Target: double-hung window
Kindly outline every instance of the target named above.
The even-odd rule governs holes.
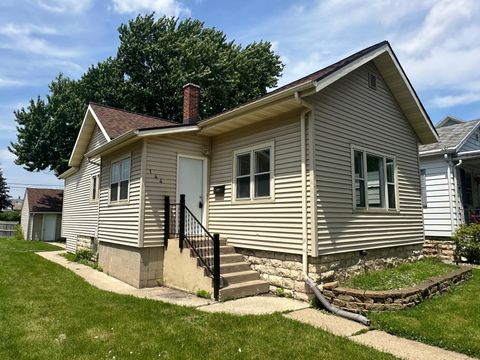
[[[233,196],[237,200],[271,199],[273,194],[273,144],[268,143],[243,150],[235,152],[234,159],[234,189]]]
[[[397,210],[397,196],[396,165],[395,158],[371,153],[366,151],[354,149],[353,156],[354,207],[357,209],[363,209],[367,210],[372,209]]]
[[[91,183],[90,196],[90,200],[93,202],[97,202],[99,197],[99,176],[98,174],[91,176]]]
[[[129,187],[130,173],[130,157],[122,160],[118,161],[112,163],[111,167],[110,186],[110,202],[115,202],[128,200]]]

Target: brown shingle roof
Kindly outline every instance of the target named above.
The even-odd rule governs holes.
[[[113,139],[127,132],[132,130],[167,127],[178,126],[183,125],[181,124],[159,118],[140,114],[107,106],[94,103],[90,103],[90,105],[98,119],[111,139]]]
[[[28,200],[29,210],[31,212],[45,212],[60,213],[62,212],[63,194],[63,190],[52,189],[26,188],[26,196]]]

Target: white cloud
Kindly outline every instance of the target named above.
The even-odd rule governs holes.
[[[55,35],[60,33],[56,29],[46,26],[39,26],[31,24],[25,24],[21,25],[12,23],[8,23],[0,26],[0,49],[5,49],[40,55],[49,57],[64,58],[72,58],[80,56],[83,52],[76,48],[61,46],[57,46],[46,40],[41,36]]]
[[[180,2],[176,0],[112,0],[114,10],[120,13],[138,13],[155,11],[159,15],[173,15],[178,16],[184,14],[189,15],[191,11]]]
[[[21,81],[8,79],[0,78],[0,89],[1,87],[5,87],[20,86],[25,85],[25,82]]]
[[[433,98],[433,102],[436,106],[444,108],[460,105],[471,104],[471,103],[480,102],[480,93],[464,93],[457,95],[440,96]]]
[[[82,12],[89,8],[91,4],[92,0],[38,0],[37,2],[39,6],[48,11],[58,13],[70,13],[77,14]]]
[[[4,169],[8,167],[14,166],[14,162],[16,158],[17,157],[13,154],[7,149],[0,149],[0,163],[2,167],[2,169]]]
[[[477,43],[480,38],[480,0],[425,0],[415,1],[393,0],[323,0],[301,6],[291,6],[280,14],[251,29],[239,34],[242,43],[260,39],[279,39],[275,44],[275,50],[285,62],[284,76],[278,84],[281,85],[321,68],[367,46],[388,39],[416,89],[429,96],[422,101],[436,107],[448,102],[434,99],[461,94],[480,94],[480,72],[477,67],[480,62],[480,48]],[[468,95],[463,101],[479,102],[475,97]]]

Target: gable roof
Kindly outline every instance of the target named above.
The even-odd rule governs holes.
[[[480,125],[480,120],[463,121],[456,119],[459,123],[452,125],[447,125],[446,121],[444,124],[440,123],[440,127],[437,126],[437,130],[439,137],[439,142],[434,144],[422,145],[419,148],[420,155],[433,154],[444,151],[449,152],[454,152],[460,149],[461,146],[465,143],[468,138]],[[447,121],[451,120],[448,116]]]
[[[449,126],[459,124],[464,123],[464,121],[458,118],[448,115],[440,122],[436,125],[436,129],[438,129],[445,126]]]
[[[63,195],[63,190],[55,189],[29,188],[27,188],[25,196],[27,199],[29,208],[29,212],[33,213],[37,212],[46,213],[62,213]]]
[[[433,143],[438,141],[437,133],[427,113],[387,40],[382,42],[366,48],[335,63],[290,83],[279,88],[263,96],[232,109],[228,110],[199,122],[200,134],[215,135],[223,131],[229,131],[261,120],[266,112],[265,108],[269,106],[268,112],[270,116],[274,116],[289,109],[309,108],[302,98],[320,91],[329,85],[369,62],[372,61],[378,69],[393,95],[416,134],[421,144]]]
[[[274,90],[265,95],[223,112],[184,128],[187,131],[198,130],[200,134],[213,136],[219,133],[236,129],[288,111],[310,108],[303,98],[319,91],[363,65],[372,61],[378,69],[415,133],[420,143],[425,144],[434,143],[438,141],[436,130],[392,49],[386,40],[379,43],[366,48],[328,66]],[[124,141],[130,141],[139,136],[147,136],[144,130],[148,129],[148,136],[164,134],[167,127],[178,127],[182,131],[181,124],[170,122],[166,120],[142,115],[97,104],[90,104],[77,140],[77,144],[82,136],[89,139],[93,127],[82,131],[89,119],[94,119],[102,130],[109,143],[114,137],[116,148]],[[88,145],[84,140],[82,146],[76,144],[69,163],[73,167],[79,165]],[[109,147],[111,144],[105,144],[91,154],[99,155],[104,147]],[[65,172],[62,176],[68,176],[72,173],[69,169],[70,173]]]
[[[68,165],[72,168],[79,167],[86,151],[95,126],[99,127],[108,143],[112,140],[132,130],[172,127],[183,126],[181,124],[155,117],[149,116],[94,103],[90,103],[88,107],[73,149]],[[74,171],[70,169],[58,177],[65,178],[71,175]]]
[[[181,125],[181,124],[156,117],[138,114],[138,113],[128,111],[94,103],[90,103],[90,107],[96,117],[102,125],[111,140],[129,131],[143,129],[168,127]]]

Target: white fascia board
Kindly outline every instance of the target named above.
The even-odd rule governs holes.
[[[79,168],[77,167],[72,167],[70,168],[58,176],[59,179],[65,179],[77,172]]]
[[[112,140],[111,139],[109,135],[107,133],[102,124],[93,110],[89,104],[88,109],[90,111],[97,124],[101,130],[107,141],[107,142]]]
[[[427,156],[435,155],[440,154],[444,154],[453,153],[455,152],[455,148],[447,148],[445,149],[439,149],[424,151],[420,151],[419,154],[420,157]]]
[[[477,122],[477,123],[468,133],[459,143],[455,148],[457,150],[461,149],[462,146],[467,142],[469,137],[477,130],[480,125],[480,121]]]
[[[143,137],[172,134],[180,133],[195,132],[200,130],[199,126],[195,124],[188,126],[181,126],[169,128],[152,129],[142,130],[141,129],[136,131],[137,136],[142,137]]]
[[[83,135],[85,130],[86,123],[88,119],[88,114],[90,113],[99,127],[101,129],[102,133],[107,141],[107,143],[111,141],[111,139],[106,132],[103,126],[94,112],[90,105],[89,105],[86,112],[79,132],[74,146],[73,150],[69,159],[68,165],[73,167],[74,165],[72,162],[74,156],[78,150],[79,143],[80,139],[85,135]]]

